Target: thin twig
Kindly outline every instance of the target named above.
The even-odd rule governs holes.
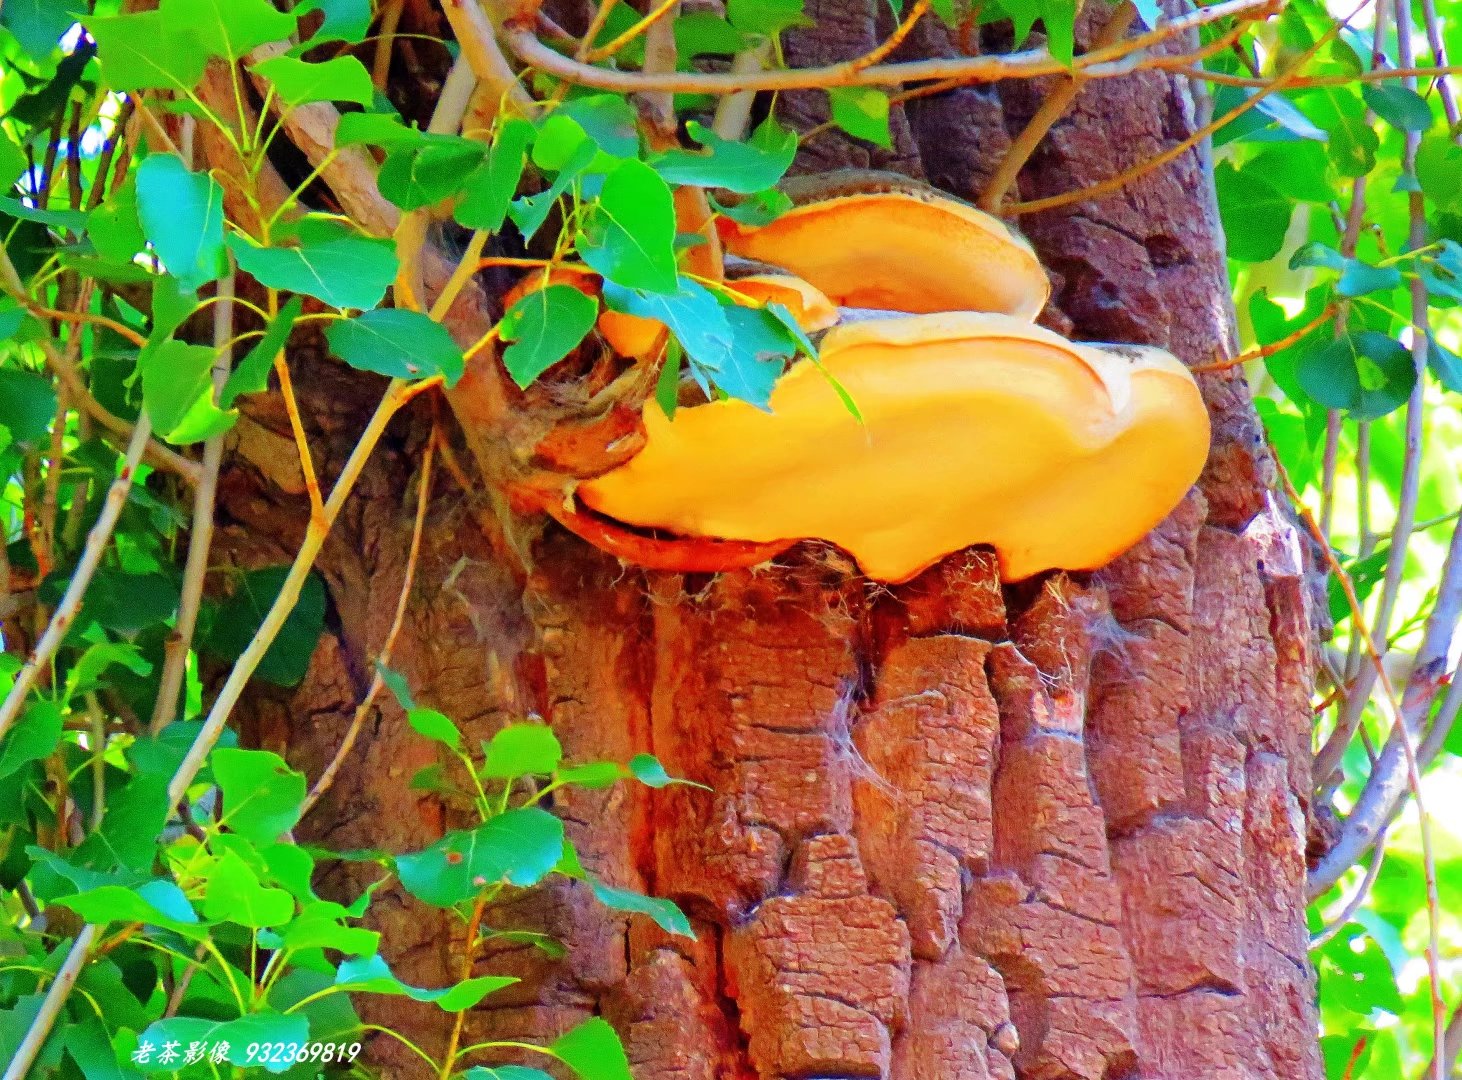
[[[881,43],[861,56],[850,61],[855,70],[862,70],[881,62],[894,52],[906,39],[920,20],[930,9],[930,0],[916,0],[914,6],[896,27],[893,33]]]
[[[372,81],[377,89],[384,91],[388,83],[393,45],[404,7],[404,0],[387,0],[382,12],[372,65]]]
[[[1040,106],[1007,150],[979,198],[979,206],[988,212],[997,212],[1022,169],[1044,137],[1067,111],[1088,80],[1074,74],[1053,87]],[[1115,44],[1133,23],[1137,13],[1132,0],[1123,0],[1108,19],[1093,42],[1093,47],[1099,49]]]
[[[662,0],[657,6],[631,26],[602,46],[591,49],[584,59],[591,64],[612,56],[625,46],[648,31],[653,26],[676,8],[681,0]]]
[[[1311,333],[1318,329],[1335,316],[1339,305],[1332,302],[1320,314],[1296,330],[1273,342],[1255,348],[1231,358],[1202,365],[1195,366],[1190,369],[1193,373],[1209,373],[1227,370],[1258,360],[1267,358],[1290,347]]]
[[[164,647],[164,661],[150,726],[154,737],[173,721],[202,601],[213,536],[215,501],[224,448],[224,436],[221,432],[205,440],[202,461],[202,477],[194,492],[189,542],[175,626]],[[230,271],[218,282],[214,316],[213,335],[216,352],[212,372],[215,404],[231,372],[236,272],[230,261]]]
[[[100,932],[100,927],[89,923],[78,933],[61,967],[52,981],[38,1011],[16,1051],[3,1076],[3,1080],[24,1080],[75,984]]]
[[[1145,159],[1109,178],[1084,187],[1033,200],[1013,204],[1005,208],[1005,215],[1018,215],[1040,212],[1076,203],[1086,202],[1123,189],[1142,177],[1168,164],[1199,145],[1240,116],[1259,105],[1265,98],[1288,87],[1290,80],[1296,77],[1303,66],[1341,32],[1372,0],[1362,0],[1362,4],[1342,20],[1336,21],[1284,71],[1279,73],[1255,94],[1248,97],[1224,114],[1198,129],[1166,150]]]
[[[377,657],[374,674],[366,694],[357,707],[336,752],[310,790],[302,804],[301,815],[307,814],[332,786],[341,767],[355,745],[363,725],[384,685],[381,669],[390,666],[397,638],[402,628],[419,561],[426,511],[429,505],[433,474],[434,454],[439,432],[434,428],[423,457],[417,507],[403,580],[392,623]]]
[[[477,0],[455,0],[442,6],[456,38],[479,81],[487,86],[492,95],[518,114],[531,117],[537,114],[538,105],[522,85],[498,45],[496,30]],[[531,38],[533,31],[527,31]]]
[[[575,84],[626,93],[659,92],[721,95],[745,91],[812,89],[854,85],[877,86],[950,79],[973,83],[1082,71],[1090,78],[1113,77],[1138,69],[1143,61],[1122,62],[1173,37],[1229,17],[1259,18],[1273,9],[1273,0],[1228,0],[1184,14],[1107,50],[1098,50],[1079,56],[1069,65],[1053,57],[1045,47],[1007,54],[940,58],[856,68],[854,60],[815,68],[773,70],[746,74],[691,72],[654,73],[626,71],[597,67],[563,56],[542,43],[531,30],[508,25],[502,33],[508,45],[521,60],[544,73]],[[469,0],[461,5],[448,5],[448,12],[476,6]]]
[[[82,600],[110,540],[132,485],[134,475],[150,436],[151,427],[145,412],[134,428],[120,472],[109,489],[103,509],[88,536],[85,547],[61,600],[44,632],[0,707],[0,740],[4,737],[20,714],[30,690],[41,672],[51,661],[80,610]]]

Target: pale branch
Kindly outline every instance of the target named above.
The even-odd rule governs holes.
[[[50,985],[37,1013],[16,1050],[15,1055],[3,1075],[3,1080],[24,1080],[48,1036],[82,970],[101,931],[100,926],[89,924],[82,927]]]
[[[1226,0],[1222,3],[1184,14],[1108,49],[1094,50],[1076,57],[1069,65],[1057,59],[1044,47],[1006,54],[941,58],[857,67],[857,59],[821,67],[750,72],[636,72],[597,67],[560,54],[541,42],[532,30],[508,24],[502,36],[513,53],[531,67],[572,84],[625,93],[652,92],[723,95],[747,91],[772,91],[850,86],[890,86],[904,83],[955,79],[966,84],[1078,72],[1089,78],[1116,77],[1140,68],[1146,60],[1139,54],[1176,36],[1229,17],[1258,19],[1274,10],[1274,0]],[[462,8],[475,7],[474,3],[463,3]]]
[[[748,127],[756,96],[755,91],[742,91],[721,97],[714,115],[712,130],[723,139],[738,141],[743,138]],[[736,54],[729,69],[732,74],[743,75],[763,71],[773,57],[773,42],[768,39]]]
[[[403,626],[419,562],[426,513],[430,502],[434,457],[439,432],[434,428],[423,457],[417,507],[403,580],[392,622],[377,657],[374,674],[367,692],[357,707],[334,755],[309,791],[301,807],[301,816],[307,814],[333,785],[340,768],[354,747],[364,723],[385,684],[381,669],[390,667],[397,639]]]
[[[997,212],[1022,169],[1044,137],[1068,110],[1085,84],[1085,79],[1073,75],[1055,86],[1007,150],[979,198],[979,206],[988,212]],[[1126,32],[1136,17],[1136,9],[1131,0],[1124,0],[1107,21],[1092,43],[1095,50],[1114,45]]]
[[[513,111],[524,116],[534,116],[539,106],[522,85],[499,46],[494,25],[477,0],[455,0],[442,6],[459,45],[486,92]]]
[[[222,732],[245,687],[295,607],[309,573],[335,521],[391,418],[418,393],[439,383],[439,379],[410,384],[398,379],[392,381],[346,462],[326,504],[323,519],[311,521],[303,541],[275,599],[256,634],[229,673],[189,751],[176,770],[168,788],[169,808],[177,808]]]
[[[335,138],[340,116],[334,105],[324,102],[315,102],[285,110],[280,121],[290,139],[320,173],[346,212],[354,221],[373,235],[390,236],[399,220],[401,212],[381,195],[376,185],[376,164],[361,146],[338,147]],[[285,53],[290,46],[281,42],[258,47],[250,55],[251,64]],[[256,83],[263,86],[263,81],[256,78]]]
[[[72,573],[66,589],[46,628],[0,706],[0,740],[4,737],[21,713],[29,693],[41,672],[49,665],[80,610],[82,600],[113,534],[150,435],[151,427],[145,412],[134,427],[120,471],[107,493],[103,507],[87,538],[81,557]]]
[[[1462,1056],[1462,1004],[1459,1004],[1453,1011],[1444,1033],[1441,1046],[1435,1053],[1434,1058],[1417,1080],[1433,1080],[1437,1077],[1454,1078],[1458,1071],[1459,1060]]]
[[[164,659],[159,681],[159,688],[149,726],[155,736],[173,721],[202,602],[214,530],[215,499],[224,450],[224,433],[218,433],[205,440],[202,458],[202,476],[194,491],[189,541],[175,625],[164,646]],[[213,396],[216,402],[231,372],[236,273],[231,264],[230,272],[219,281],[213,313],[215,357],[212,370]]]

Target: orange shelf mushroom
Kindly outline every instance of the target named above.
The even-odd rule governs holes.
[[[772,390],[769,413],[736,399],[679,409],[671,420],[652,402],[645,406],[646,443],[631,461],[578,487],[579,497],[594,511],[632,526],[761,545],[817,537],[846,549],[870,578],[904,582],[948,553],[979,543],[995,547],[1005,580],[1019,580],[1049,569],[1098,568],[1135,543],[1179,502],[1204,465],[1209,443],[1208,417],[1193,378],[1178,360],[1157,348],[1079,345],[1014,316],[953,311],[846,324],[827,332],[820,348],[821,363],[857,402],[864,424],[849,413],[824,373],[806,359],[794,364]]]
[[[716,224],[725,250],[734,255],[784,268],[815,286],[839,306],[916,313],[963,310],[997,312],[1033,321],[1049,298],[1049,280],[1031,246],[1000,219],[913,181],[884,174],[854,173],[865,184],[872,178],[890,189],[839,195],[792,208],[765,226],[750,227],[723,216]],[[826,190],[826,183],[810,185],[813,192]]]

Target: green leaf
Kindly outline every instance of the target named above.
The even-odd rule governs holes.
[[[244,572],[236,581],[234,594],[221,604],[210,607],[207,628],[201,640],[204,649],[226,660],[237,660],[252,640],[281,589],[289,567],[277,566]],[[303,585],[297,602],[255,673],[257,677],[280,686],[293,686],[303,679],[323,627],[326,600],[324,588],[319,578],[312,573]]]
[[[1298,247],[1290,258],[1289,265],[1290,269],[1316,267],[1340,271],[1347,267],[1347,259],[1331,246],[1313,240]]]
[[[886,92],[874,87],[849,86],[828,88],[832,120],[838,127],[851,136],[871,142],[885,149],[893,147],[889,123],[889,98]]]
[[[352,955],[371,954],[378,948],[380,935],[376,932],[344,924],[341,920],[344,909],[339,905],[327,902],[306,904],[299,914],[277,930],[279,945],[296,950],[323,948],[333,949]]]
[[[403,710],[409,711],[417,707],[410,690],[409,684],[403,675],[378,662],[376,668],[386,686],[392,693]]]
[[[58,404],[56,393],[49,379],[31,372],[0,367],[0,427],[5,428],[16,443],[29,444],[38,442],[46,438],[57,412]]]
[[[191,31],[210,55],[222,57],[232,64],[242,60],[250,50],[260,45],[289,38],[296,30],[296,17],[279,11],[267,0],[162,0],[160,11],[173,25]]]
[[[1361,93],[1366,104],[1387,123],[1401,131],[1414,132],[1423,132],[1430,128],[1434,118],[1426,99],[1412,89],[1393,83],[1379,83],[1362,85]]]
[[[108,259],[128,263],[145,249],[147,240],[139,217],[136,184],[137,173],[129,173],[123,185],[111,193],[108,198],[90,213],[87,228],[87,235],[100,255]]]
[[[1462,358],[1440,344],[1434,335],[1428,333],[1428,366],[1434,376],[1446,389],[1456,393],[1462,393]]]
[[[310,1039],[310,1023],[301,1012],[283,1013],[270,1011],[253,1013],[231,1020],[223,1020],[176,1016],[153,1023],[138,1038],[139,1047],[145,1044],[153,1049],[147,1060],[135,1062],[143,1072],[173,1072],[180,1067],[182,1053],[168,1061],[160,1061],[164,1051],[169,1045],[184,1050],[192,1044],[226,1048],[226,1062],[251,1069],[262,1067],[270,1073],[282,1073],[289,1069],[287,1047],[297,1047],[302,1051]],[[279,1048],[280,1053],[272,1054],[268,1063],[257,1060],[261,1044],[267,1043]],[[251,1047],[255,1057],[249,1056]]]
[[[625,1053],[618,1035],[606,1020],[593,1016],[554,1042],[549,1049],[561,1060],[571,1067],[581,1080],[633,1080]]]
[[[183,892],[171,881],[157,879],[131,889],[113,885],[105,885],[74,895],[59,897],[54,902],[71,910],[88,921],[104,925],[111,922],[139,922],[194,936],[199,926],[198,918]]]
[[[360,43],[368,33],[373,16],[371,0],[306,0],[295,9],[299,15],[317,11],[326,13],[324,22],[310,39],[311,45],[337,40],[353,43]]]
[[[1345,268],[1336,285],[1337,292],[1341,295],[1351,297],[1366,295],[1374,292],[1392,289],[1400,285],[1402,281],[1401,272],[1395,266],[1385,267],[1374,266],[1359,260],[1347,260]]]
[[[712,378],[714,383],[732,397],[747,401],[763,409],[767,408],[772,388],[784,369],[786,360],[798,351],[800,344],[796,337],[770,307],[749,308],[727,302],[722,306],[732,333],[732,349]]]
[[[486,746],[481,775],[488,778],[513,779],[521,776],[551,774],[557,769],[562,759],[562,748],[555,734],[549,727],[539,724],[512,724],[500,729]]]
[[[145,347],[138,356],[138,365],[142,378],[143,402],[154,427],[167,440],[179,445],[198,440],[201,421],[213,420],[201,425],[202,438],[227,428],[236,420],[236,415],[218,409],[213,402],[214,386],[212,376],[215,354],[211,347],[189,344],[170,338],[157,344]]]
[[[753,194],[771,188],[782,178],[795,156],[797,145],[796,133],[769,118],[758,127],[749,141],[741,142],[723,139],[712,130],[693,120],[687,122],[687,132],[709,152],[671,151],[652,160],[650,164],[661,177],[672,184],[722,188],[736,193]]]
[[[642,783],[651,788],[662,788],[677,782],[664,768],[657,758],[649,754],[642,753],[634,756],[629,763],[628,767],[631,774]]]
[[[486,887],[504,880],[516,886],[532,886],[555,868],[562,854],[564,828],[558,818],[536,806],[509,810],[473,830],[451,832],[440,842],[418,853],[396,857],[397,873],[405,890],[427,903],[440,907],[449,907],[480,893]]]
[[[1074,59],[1074,25],[1076,10],[1076,0],[1043,0],[1041,7],[1041,17],[1047,36],[1047,48],[1053,58],[1070,67]]]
[[[392,149],[424,145],[433,139],[430,134],[405,125],[397,115],[385,113],[350,112],[342,116],[337,127],[335,142],[338,147],[366,144]]]
[[[399,264],[392,241],[366,237],[336,221],[313,218],[300,222],[295,246],[259,247],[241,235],[231,235],[227,241],[240,267],[264,285],[288,292],[305,293],[339,309],[375,309],[396,277]]]
[[[333,353],[352,367],[396,378],[417,379],[441,375],[450,388],[463,374],[465,364],[462,353],[445,327],[422,313],[404,309],[380,309],[366,312],[354,318],[332,322],[326,331],[326,338]]]
[[[543,192],[518,198],[510,205],[509,216],[519,230],[525,242],[531,240],[546,221],[560,198],[578,176],[600,152],[592,141],[584,138],[574,151],[572,156],[559,170],[554,182]],[[534,144],[534,157],[538,157],[543,138],[541,132]]]
[[[7,0],[0,12],[0,23],[13,34],[25,52],[34,59],[41,60],[47,58],[55,50],[60,39],[77,20],[72,13],[73,5],[62,0]],[[84,5],[78,2],[75,6],[75,10],[84,10]]]
[[[598,313],[598,302],[570,285],[555,284],[530,292],[517,301],[503,318],[501,335],[503,340],[510,343],[503,353],[503,363],[519,387],[526,387],[575,349],[593,327]]]
[[[677,905],[667,899],[651,897],[632,891],[610,886],[590,876],[589,883],[596,898],[606,906],[613,910],[648,916],[665,932],[694,939],[695,935],[687,918]]]
[[[293,295],[269,324],[264,334],[231,373],[220,397],[220,405],[226,409],[232,406],[238,396],[267,391],[271,371],[276,357],[287,341],[296,321],[302,312],[302,298]]]
[[[732,348],[732,333],[726,310],[713,293],[691,280],[682,278],[677,292],[671,297],[622,288],[614,282],[605,281],[603,289],[604,300],[610,309],[660,321],[667,325],[690,359],[693,372],[704,382],[728,363]]]
[[[803,0],[728,0],[726,6],[727,20],[733,27],[742,32],[774,37],[784,30],[794,27],[812,25],[812,21],[805,16]]]
[[[413,730],[427,738],[455,749],[461,749],[461,733],[454,722],[439,711],[427,708],[418,707],[408,710],[407,719]]]
[[[1325,145],[1311,140],[1299,140],[1272,145],[1260,152],[1245,166],[1246,170],[1265,179],[1283,194],[1297,200],[1327,204],[1335,197],[1336,180]]]
[[[45,758],[57,748],[64,730],[64,715],[62,709],[52,701],[42,699],[31,702],[20,719],[0,741],[0,779],[10,776],[28,762]]]
[[[1462,211],[1462,147],[1457,146],[1448,135],[1438,134],[1424,137],[1417,151],[1416,162],[1417,178],[1426,197],[1441,209],[1454,212]]]
[[[223,795],[223,823],[236,833],[260,844],[271,843],[297,825],[306,791],[304,775],[293,770],[277,755],[264,751],[237,749],[214,750],[211,760],[214,775]]]
[[[405,996],[417,1001],[435,1003],[446,1012],[458,1012],[475,1006],[489,994],[519,982],[516,977],[486,976],[467,979],[452,986],[439,989],[417,988],[401,982],[391,971],[385,960],[376,954],[368,957],[343,961],[338,968],[335,984],[353,991],[396,996]]]
[[[598,197],[592,205],[576,245],[584,261],[607,280],[621,286],[658,293],[675,293],[677,286],[675,249],[676,222],[671,190],[652,168],[636,159],[621,163],[606,178]]]
[[[749,36],[733,27],[725,18],[710,11],[696,11],[678,17],[673,25],[678,57],[684,60],[707,54],[731,56],[746,49],[751,41]]]
[[[1347,410],[1355,420],[1375,420],[1390,413],[1406,402],[1415,384],[1416,373],[1411,353],[1392,338],[1374,331],[1364,331],[1339,338],[1325,346],[1308,350],[1299,357],[1296,372],[1299,384],[1312,399],[1327,407]]]
[[[209,868],[206,878],[206,890],[203,901],[203,912],[206,918],[221,922],[226,921],[252,929],[259,929],[281,925],[293,919],[295,906],[292,896],[283,889],[263,885],[255,874],[236,853],[228,851]]]
[[[321,63],[309,63],[287,55],[279,55],[254,65],[253,70],[271,82],[279,97],[290,107],[312,102],[353,102],[369,108],[374,99],[375,89],[369,73],[359,59],[353,56],[339,56]]]
[[[101,676],[115,666],[123,666],[137,675],[144,676],[152,671],[153,665],[145,659],[136,645],[124,642],[107,641],[89,645],[66,675],[65,698],[68,702],[74,700],[77,696],[96,689],[103,684]]]
[[[1228,242],[1228,252],[1231,258],[1249,262],[1263,262],[1276,256],[1282,247],[1295,204],[1268,183],[1248,170],[1241,172],[1225,161],[1215,169],[1219,205]]]
[[[108,1037],[106,1028],[99,1017],[92,1016],[83,1021],[70,1024],[64,1030],[64,1039],[67,1052],[80,1070],[84,1080],[133,1080],[140,1075],[134,1068],[119,1065],[117,1051]],[[124,986],[118,986],[122,994],[128,994]],[[108,996],[109,1005],[115,999]],[[91,997],[96,998],[97,994],[92,992]]]
[[[452,136],[428,135],[420,141],[390,149],[377,177],[378,186],[382,195],[403,210],[409,211],[436,204],[462,190],[468,178],[483,159],[485,150],[480,142]]]
[[[224,267],[223,190],[208,174],[190,172],[178,156],[171,154],[154,154],[142,162],[137,171],[138,211],[144,234],[170,273],[186,286],[196,288],[217,278]]]
[[[496,233],[501,229],[522,177],[528,148],[534,136],[533,126],[522,119],[509,119],[498,129],[486,159],[469,177],[463,189],[463,196],[454,210],[455,219],[465,227]]]
[[[586,136],[607,155],[620,159],[633,158],[639,154],[640,142],[637,112],[624,96],[617,94],[596,94],[565,101],[553,114],[557,117],[568,117],[575,121]]]
[[[476,1066],[469,1069],[465,1075],[465,1080],[554,1080],[549,1074],[538,1069],[529,1067],[506,1065],[497,1067]]]
[[[1367,175],[1375,168],[1380,141],[1374,130],[1364,122],[1364,116],[1342,114],[1340,123],[1329,131],[1328,147],[1332,163],[1341,176],[1352,179]]]
[[[119,93],[148,89],[167,89],[188,92],[197,84],[207,65],[209,54],[194,34],[166,17],[160,10],[130,15],[85,19],[84,24],[97,45],[102,72],[108,89]]]

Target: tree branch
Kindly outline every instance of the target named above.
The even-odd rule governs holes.
[[[857,59],[822,67],[743,73],[672,72],[668,73],[633,72],[597,67],[566,57],[543,44],[532,30],[511,25],[504,28],[503,38],[519,59],[542,72],[573,84],[626,93],[651,92],[724,95],[745,91],[812,89],[854,85],[873,86],[951,79],[972,83],[1080,72],[1090,79],[1123,75],[1142,66],[1143,58],[1133,56],[1178,35],[1229,17],[1262,18],[1274,9],[1274,0],[1229,0],[1185,14],[1109,49],[1079,55],[1069,67],[1042,48],[1007,54],[929,59],[859,68]]]

